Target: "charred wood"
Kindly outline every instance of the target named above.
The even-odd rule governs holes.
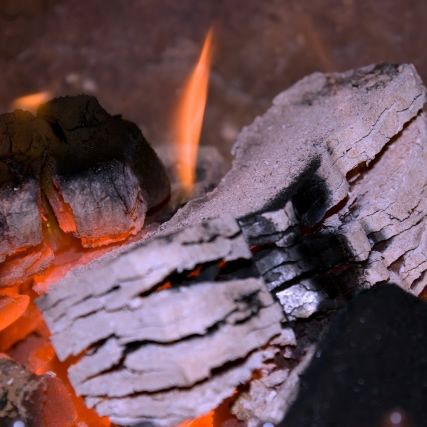
[[[86,246],[92,246],[105,239],[109,241],[120,240],[130,234],[134,234],[142,228],[147,211],[165,201],[169,195],[169,183],[164,169],[157,156],[135,125],[117,116],[110,116],[99,104],[95,98],[87,96],[57,98],[39,107],[38,116],[50,125],[56,136],[50,148],[51,162],[47,163],[44,171],[48,197],[59,221],[60,226],[75,233]],[[60,210],[70,209],[75,222],[69,225]]]
[[[192,418],[214,408],[224,399],[232,395],[237,386],[248,381],[253,373],[271,353],[267,345],[281,333],[282,312],[265,287],[262,279],[252,277],[223,281],[220,269],[211,269],[213,264],[226,263],[224,270],[241,272],[242,265],[252,256],[237,223],[233,218],[222,218],[184,229],[174,234],[160,236],[114,258],[70,274],[59,283],[39,303],[52,334],[52,340],[59,358],[63,360],[72,355],[83,355],[69,370],[70,379],[77,392],[85,397],[87,403],[119,424],[149,422],[161,425],[173,425],[185,419]]]
[[[2,276],[1,285],[22,281],[46,267],[51,259],[46,253],[43,231],[47,224],[44,201],[48,201],[62,230],[79,238],[83,246],[92,247],[122,240],[140,231],[143,226],[147,212],[165,201],[169,195],[169,182],[161,162],[135,125],[116,116],[109,115],[94,98],[86,96],[57,98],[41,106],[36,117],[28,112],[19,111],[0,115],[0,256],[1,270],[8,272]]]

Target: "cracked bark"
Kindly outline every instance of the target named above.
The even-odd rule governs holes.
[[[55,286],[39,303],[52,334],[52,341],[61,361],[73,355],[80,355],[79,361],[70,367],[69,376],[76,391],[101,414],[107,415],[115,422],[122,424],[148,421],[160,425],[173,425],[187,418],[193,418],[216,407],[224,398],[231,396],[238,385],[247,382],[253,373],[272,352],[268,348],[269,342],[281,333],[282,311],[265,287],[262,279],[251,276],[245,265],[251,254],[236,221],[230,217],[187,228],[179,232],[158,237],[114,258],[102,261],[72,273]],[[81,283],[78,289],[72,285],[77,281]],[[225,268],[217,265],[226,262]]]

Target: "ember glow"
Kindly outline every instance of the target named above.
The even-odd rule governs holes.
[[[6,328],[18,319],[26,310],[29,304],[30,299],[28,295],[20,295],[16,288],[10,287],[12,288],[4,288],[0,290],[0,331]]]
[[[93,410],[87,408],[82,399],[75,395],[67,375],[67,369],[71,361],[60,362],[57,357],[50,341],[50,334],[34,301],[40,293],[45,292],[50,284],[57,280],[74,266],[88,262],[108,250],[107,248],[102,249],[86,250],[80,245],[78,239],[69,234],[64,233],[56,222],[52,213],[44,208],[43,245],[50,249],[55,258],[48,268],[23,282],[13,283],[8,286],[0,287],[0,352],[9,356],[26,367],[30,372],[46,378],[46,387],[44,391],[38,398],[37,403],[32,410],[32,414],[40,423],[35,427],[75,427],[79,426],[94,427],[107,427],[111,426],[109,419],[98,416]],[[14,260],[19,266],[19,255],[7,262],[15,267]],[[4,275],[6,271],[4,267],[0,272]]]
[[[177,427],[213,427],[214,425],[214,412],[211,411],[205,415],[193,420],[182,423]]]
[[[179,102],[174,122],[174,134],[177,159],[177,174],[185,192],[189,196],[191,195],[195,178],[195,172],[198,148],[207,98],[212,52],[213,29],[211,28],[207,34],[198,60],[183,89],[183,94]]]
[[[53,96],[47,91],[43,91],[35,93],[26,95],[15,99],[12,104],[12,109],[14,110],[19,109],[29,111],[34,113],[41,104],[46,102]]]

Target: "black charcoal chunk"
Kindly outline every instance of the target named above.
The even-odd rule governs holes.
[[[281,425],[287,427],[386,427],[390,426],[411,427],[427,426],[427,303],[414,297],[394,285],[382,284],[362,292],[343,310],[334,319],[319,344],[311,363],[302,376],[298,396]]]

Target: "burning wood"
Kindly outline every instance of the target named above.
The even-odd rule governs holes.
[[[223,218],[155,239],[115,258],[98,263],[91,268],[75,272],[56,285],[40,304],[52,333],[52,339],[59,357],[63,360],[91,348],[70,370],[70,378],[77,392],[102,415],[108,415],[114,423],[124,424],[151,421],[163,425],[172,425],[215,408],[222,400],[231,395],[239,384],[248,381],[253,371],[272,353],[264,347],[281,332],[281,310],[264,287],[262,280],[251,277],[244,261],[251,255],[235,220]],[[171,283],[172,289],[163,289],[165,283]],[[72,284],[77,281],[81,283],[77,290]],[[195,275],[191,274],[197,266],[200,271]],[[218,262],[227,262],[222,269]]]
[[[411,65],[377,65],[342,73],[311,75],[278,96],[269,110],[241,132],[234,150],[236,158],[233,167],[214,191],[189,203],[145,240],[74,271],[61,280],[39,303],[52,333],[52,340],[58,356],[71,364],[69,374],[75,390],[86,398],[87,404],[121,425],[145,422],[170,426],[209,411],[238,389],[233,412],[251,427],[266,421],[278,423],[296,395],[300,376],[333,311],[360,289],[391,280],[418,295],[426,285],[426,192],[427,120],[422,111],[425,100],[425,88]],[[146,194],[134,183],[141,182],[135,170],[132,143],[127,154],[110,156],[132,130],[119,119],[110,117],[91,100],[77,117],[59,106],[81,102],[83,98],[54,101],[42,110],[33,125],[44,125],[56,140],[48,167],[41,168],[43,179],[56,184],[42,187],[62,227],[92,246],[106,220],[97,203],[113,195],[102,177],[129,187],[118,205],[143,216],[156,192],[155,179]],[[81,141],[104,141],[112,132],[112,150],[96,145],[96,155],[104,162],[95,170],[87,151],[80,151]],[[127,230],[139,227],[137,220],[113,216],[112,222]],[[39,222],[26,233],[34,237],[32,247],[40,243],[37,232],[43,223],[38,215]],[[82,167],[68,166],[68,156],[77,156]],[[94,203],[94,208],[85,222],[84,203]],[[18,240],[11,249],[15,252],[27,250]],[[33,196],[26,203],[37,206],[37,199]],[[156,205],[166,196],[166,192],[150,205]],[[240,384],[247,384],[246,390],[240,393]],[[81,122],[93,124],[79,129]],[[95,182],[95,192],[88,180]]]
[[[57,135],[50,148],[52,161],[44,169],[45,186],[48,198],[61,227],[66,231],[71,229],[84,246],[92,246],[123,239],[140,231],[144,223],[146,212],[164,202],[169,194],[169,184],[163,168],[156,155],[135,125],[116,116],[111,116],[103,110],[94,98],[82,96],[59,98],[39,107],[38,116],[46,120]],[[67,210],[71,211],[75,224],[71,224],[65,219]]]
[[[166,174],[160,162],[135,125],[120,118],[111,116],[103,110],[94,98],[83,96],[55,99],[41,106],[36,117],[27,112],[18,111],[0,116],[0,165],[1,169],[0,202],[0,258],[3,262],[1,284],[9,286],[46,268],[53,258],[53,253],[43,236],[43,230],[46,226],[46,213],[51,207],[62,230],[79,238],[84,247],[91,247],[119,241],[139,232],[144,224],[146,213],[166,200],[169,194],[169,186]]]

